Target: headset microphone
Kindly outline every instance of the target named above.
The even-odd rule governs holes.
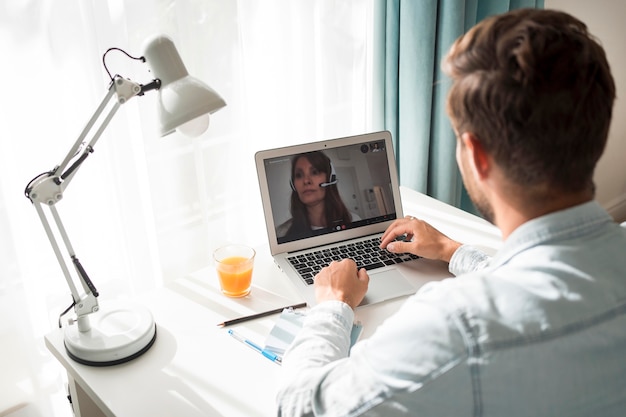
[[[336,184],[338,181],[335,169],[333,164],[330,161],[331,174],[328,182],[320,183],[319,186],[323,188]]]

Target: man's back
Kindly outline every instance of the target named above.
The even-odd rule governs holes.
[[[406,306],[398,319],[408,338],[423,338],[426,331],[440,337],[429,339],[423,346],[414,345],[415,354],[396,352],[395,357],[405,359],[390,366],[404,371],[397,376],[406,380],[409,370],[415,367],[413,374],[414,387],[397,392],[377,408],[370,410],[371,414],[396,415],[397,410],[411,410],[410,415],[546,416],[550,415],[585,416],[623,416],[626,412],[626,270],[626,229],[619,227],[593,202],[534,220],[520,227],[508,240],[487,268],[431,285],[407,303],[424,312],[424,302],[436,311],[423,318],[415,317],[407,329],[411,306]],[[376,339],[366,349],[378,349]],[[435,323],[448,323],[447,331]]]
[[[470,343],[470,362],[476,404],[483,415],[514,415],[516,410],[523,416],[533,409],[532,415],[624,415],[626,410],[626,255],[626,231],[599,214],[587,223],[577,223],[579,219],[592,217],[588,209],[584,216],[573,216],[574,211],[584,210],[580,207],[568,211],[572,218],[558,218],[559,227],[547,216],[523,226],[510,236],[503,251],[493,260],[489,269],[496,269],[482,295],[497,294],[494,299],[484,301],[489,303],[487,310],[476,312],[476,318],[468,311],[468,329],[475,344]],[[480,324],[480,314],[486,314],[485,321]],[[507,253],[507,249],[516,245],[517,249]]]

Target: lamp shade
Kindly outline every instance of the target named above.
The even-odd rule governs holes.
[[[210,114],[224,107],[226,103],[220,95],[203,82],[189,75],[187,70],[173,42],[170,38],[161,35],[147,41],[144,50],[144,56],[155,78],[161,79],[161,86],[158,92],[158,113],[161,136],[165,136],[179,129],[183,133],[189,136],[196,136],[204,132],[208,127]]]

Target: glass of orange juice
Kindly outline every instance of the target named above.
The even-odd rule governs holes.
[[[250,293],[252,275],[255,253],[254,249],[245,245],[239,244],[231,244],[220,247],[214,251],[214,258],[218,275],[221,290],[223,294],[232,297],[244,297]]]

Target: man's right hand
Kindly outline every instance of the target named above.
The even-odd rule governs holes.
[[[361,269],[357,271],[356,263],[350,259],[344,259],[340,261],[334,261],[320,271],[316,276],[314,280],[314,284],[317,303],[330,300],[338,300],[346,303],[353,309],[361,303],[367,291],[369,282],[369,277],[365,269]]]
[[[386,230],[381,239],[380,247],[394,253],[411,253],[426,258],[440,260],[449,262],[453,254],[462,244],[451,239],[446,236],[426,222],[411,216],[394,221]],[[406,235],[405,241],[396,241],[397,236]]]

